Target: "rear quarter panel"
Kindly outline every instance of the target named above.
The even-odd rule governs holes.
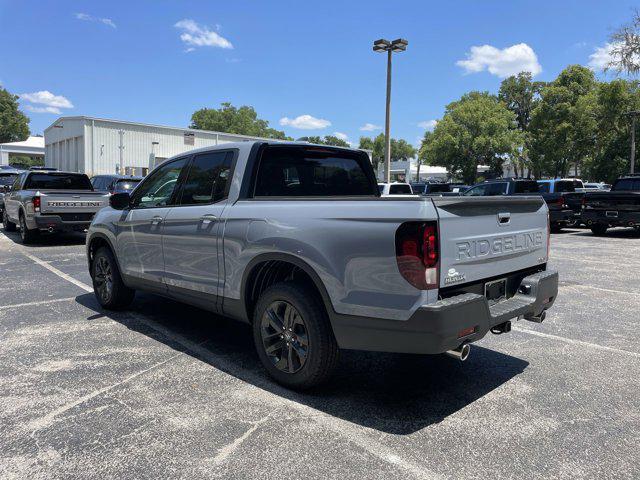
[[[256,256],[269,253],[279,253],[291,255],[305,262],[320,278],[326,289],[334,309],[338,313],[401,320],[407,320],[418,307],[436,300],[437,290],[421,291],[411,286],[399,273],[395,256],[395,233],[401,222],[413,220],[433,220],[437,218],[434,206],[430,200],[414,197],[404,200],[392,199],[348,200],[240,200],[225,211],[224,242],[225,298],[240,299],[243,278],[249,263]]]

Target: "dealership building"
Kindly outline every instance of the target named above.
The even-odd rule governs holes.
[[[60,117],[44,131],[45,157],[45,166],[64,170],[85,173],[90,176],[100,174],[117,174],[146,175],[150,168],[177,154],[197,148],[233,142],[257,140],[261,138],[226,133],[146,124],[81,116]]]

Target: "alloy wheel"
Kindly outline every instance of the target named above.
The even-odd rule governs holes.
[[[304,365],[308,356],[309,343],[307,329],[302,317],[294,306],[284,301],[273,301],[265,311],[261,319],[261,334],[263,346],[268,357],[276,368],[283,372],[293,374],[300,370]]]
[[[107,259],[103,257],[98,257],[96,260],[95,273],[94,282],[95,280],[96,289],[103,302],[108,302],[111,298],[113,287],[113,276],[111,266]]]

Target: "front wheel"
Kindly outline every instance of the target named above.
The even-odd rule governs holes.
[[[601,236],[605,235],[608,228],[606,225],[598,224],[591,226],[590,228],[593,234],[597,236]]]
[[[4,227],[5,230],[9,232],[15,232],[17,228],[15,223],[11,222],[8,218],[6,209],[4,209],[3,212],[2,219]]]
[[[133,300],[135,294],[134,290],[127,287],[122,280],[116,260],[110,250],[105,247],[97,249],[91,267],[91,274],[95,296],[102,307],[111,310],[116,310],[124,308],[130,305]]]
[[[324,308],[317,296],[309,289],[290,283],[279,283],[270,287],[260,296],[254,312],[253,325],[254,342],[259,358],[270,375],[279,383],[288,388],[300,390],[311,388],[323,383],[330,377],[337,363],[338,357],[338,347]]]

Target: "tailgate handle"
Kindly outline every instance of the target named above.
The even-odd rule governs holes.
[[[498,213],[498,224],[502,225],[506,225],[509,224],[510,220],[510,213],[506,212],[502,213]]]

